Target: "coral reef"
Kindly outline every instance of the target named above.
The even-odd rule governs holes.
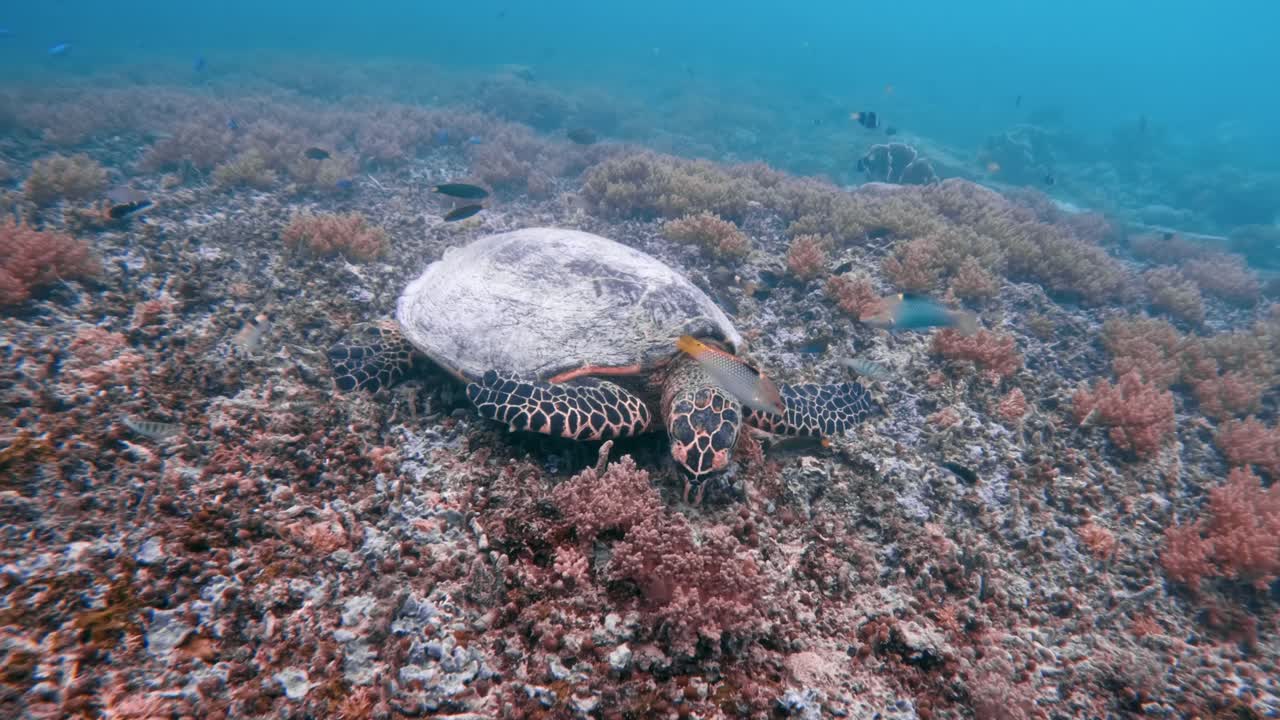
[[[1166,312],[1174,318],[1194,326],[1202,324],[1205,318],[1205,309],[1198,285],[1188,279],[1179,270],[1172,268],[1159,268],[1145,272],[1143,278],[1153,308]]]
[[[1006,378],[1013,375],[1022,365],[1022,357],[1016,350],[1014,338],[1010,335],[981,330],[967,337],[954,330],[946,329],[933,334],[932,351],[946,359],[971,362],[978,368],[998,378]]]
[[[796,277],[802,280],[812,280],[825,274],[828,261],[828,253],[833,241],[826,237],[815,235],[798,235],[792,239],[788,248],[786,258],[787,267]]]
[[[679,219],[666,222],[662,228],[664,235],[673,240],[694,245],[713,256],[723,258],[742,258],[750,252],[751,240],[735,225],[712,213],[703,211],[699,213],[685,216]]]
[[[387,235],[383,229],[370,225],[367,218],[359,211],[345,214],[318,214],[302,213],[294,216],[280,235],[286,247],[294,250],[303,249],[315,255],[324,256],[340,254],[353,260],[371,260],[386,253],[388,245]]]
[[[932,165],[928,160],[920,156],[915,148],[904,143],[874,144],[859,162],[859,166],[869,181],[911,185],[924,185],[937,182],[939,178]]]
[[[1246,469],[1235,469],[1230,472],[1224,485],[1209,492],[1208,518],[1189,525],[1174,526],[1167,531],[1165,549],[1161,556],[1162,565],[1171,578],[1195,588],[1207,577],[1223,577],[1249,583],[1257,590],[1263,591],[1280,576],[1280,484],[1265,489],[1256,475]]]
[[[1136,370],[1121,376],[1118,383],[1112,384],[1104,380],[1094,384],[1092,390],[1079,389],[1072,396],[1072,412],[1079,425],[1098,424],[1108,428],[1108,435],[1117,448],[1132,452],[1137,458],[1148,458],[1154,455],[1175,430],[1173,395],[1144,381]]]
[[[85,154],[78,154],[70,157],[55,154],[34,162],[23,187],[24,194],[29,201],[41,206],[48,205],[60,200],[81,200],[103,192],[107,185],[107,173],[102,165]]]
[[[864,274],[848,273],[843,275],[834,275],[829,278],[825,286],[826,295],[834,301],[840,310],[855,319],[874,313],[881,303],[881,297],[870,280]]]
[[[94,277],[101,271],[101,264],[87,244],[61,232],[37,230],[13,218],[0,219],[0,306],[16,304],[28,299],[33,291],[61,280]]]

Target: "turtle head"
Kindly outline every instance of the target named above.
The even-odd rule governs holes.
[[[740,430],[743,415],[740,403],[716,384],[696,361],[681,355],[673,361],[663,387],[662,408],[672,456],[691,476],[694,484],[705,482],[710,476],[727,468]]]

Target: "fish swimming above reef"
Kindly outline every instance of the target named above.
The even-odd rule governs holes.
[[[598,139],[596,133],[588,128],[581,127],[571,129],[567,131],[566,135],[568,139],[577,144],[584,145],[590,145],[595,143]]]
[[[897,134],[897,129],[892,126],[888,126],[885,130],[886,136],[892,136]]]
[[[874,310],[859,317],[860,322],[875,327],[892,331],[905,330],[922,330],[936,327],[953,328],[966,335],[972,334],[977,331],[977,318],[973,313],[961,310],[953,310],[925,297],[902,294],[897,294],[882,298]]]
[[[59,43],[50,47],[46,53],[50,56],[64,56],[69,54],[72,46],[68,43]]]
[[[485,208],[479,204],[469,204],[453,209],[442,218],[446,222],[452,222],[461,220],[472,217],[482,211]]]
[[[192,67],[194,72],[199,73],[203,72],[207,67],[206,59],[202,56],[197,56],[193,61]]]
[[[447,183],[434,186],[433,192],[453,197],[468,199],[483,199],[489,196],[489,192],[484,188],[476,185],[464,183]]]
[[[145,194],[132,188],[124,187],[111,189],[106,195],[109,205],[106,215],[115,220],[123,220],[153,205],[153,201]]]
[[[677,348],[697,360],[715,382],[749,408],[777,415],[785,415],[785,409],[777,385],[758,370],[733,354],[714,348],[686,334],[676,341]]]
[[[1048,186],[1053,186],[1056,181],[1055,176],[1051,173],[1047,173],[1044,178],[1044,183]]]
[[[966,482],[972,484],[977,482],[978,477],[975,471],[961,464],[949,461],[940,462],[941,467],[949,471]]]
[[[873,380],[886,380],[892,376],[891,371],[879,364],[864,358],[856,357],[850,358],[843,358],[839,361],[842,365],[860,376]]]
[[[233,117],[227,119],[227,128],[233,132],[239,130],[239,124],[237,120]]]
[[[868,129],[875,129],[880,126],[877,113],[873,111],[861,111],[859,112],[854,112],[850,114],[850,119]]]
[[[307,158],[318,161],[328,159],[332,156],[328,151],[318,147],[310,147],[305,150],[304,154]]]
[[[156,441],[162,441],[176,436],[182,430],[180,425],[136,418],[129,416],[125,416],[120,419],[122,424],[134,433]]]

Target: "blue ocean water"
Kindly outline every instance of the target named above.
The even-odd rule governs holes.
[[[423,61],[444,67],[481,69],[512,62],[535,67],[539,81],[565,90],[589,86],[649,107],[689,94],[710,96],[726,108],[726,124],[742,124],[752,110],[769,119],[750,131],[765,134],[756,153],[786,167],[790,132],[837,143],[839,137],[814,121],[834,122],[855,108],[876,109],[897,125],[952,143],[973,143],[1037,110],[1050,112],[1074,131],[1097,139],[1144,116],[1180,145],[1226,149],[1235,161],[1259,167],[1280,166],[1280,95],[1268,86],[1275,64],[1272,42],[1280,7],[1266,2],[1209,3],[1182,1],[1031,3],[1018,0],[975,2],[810,2],[800,6],[774,2],[516,2],[231,2],[176,3],[142,0],[122,4],[67,0],[6,4],[0,24],[12,34],[0,40],[0,66],[9,79],[49,69],[56,73],[91,73],[109,66],[172,63],[185,70],[198,55],[207,58],[210,72],[267,63],[261,56],[346,62],[377,60]],[[46,48],[65,41],[74,48],[66,58],[47,58]]]

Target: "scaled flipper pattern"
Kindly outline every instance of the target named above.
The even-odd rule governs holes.
[[[404,378],[413,368],[415,351],[399,331],[378,325],[371,325],[357,330],[352,337],[331,347],[327,353],[336,386],[342,391],[365,390],[371,392],[390,387]]]
[[[783,416],[746,409],[745,421],[750,425],[768,432],[783,435],[832,436],[838,435],[881,410],[868,391],[859,383],[819,384],[780,385],[780,392],[785,408]]]
[[[469,383],[466,388],[467,396],[482,416],[507,424],[511,430],[522,430],[579,440],[598,440],[637,435],[646,431],[651,421],[650,409],[639,398],[617,385],[604,381],[591,384],[554,384],[542,381],[531,381],[489,370],[478,382]]]

